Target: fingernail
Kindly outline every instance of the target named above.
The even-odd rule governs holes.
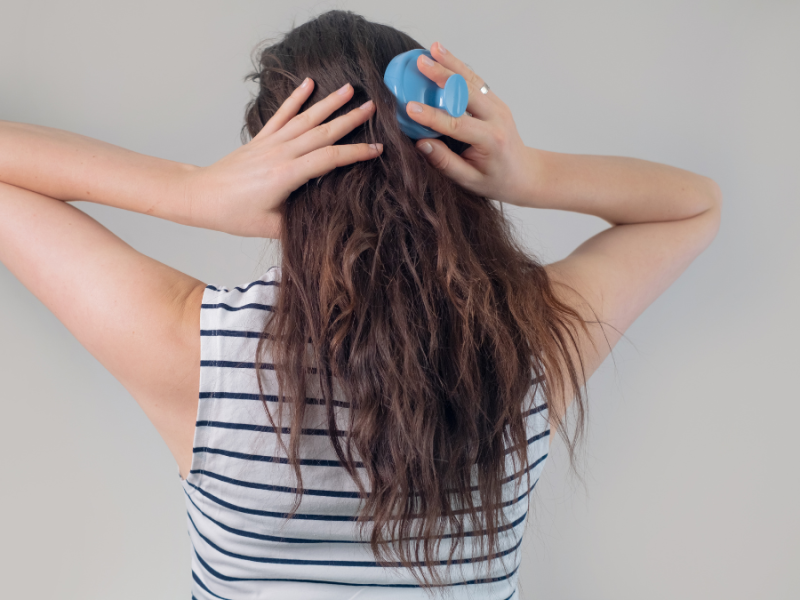
[[[422,61],[425,65],[432,66],[434,65],[434,61],[425,55],[422,55]]]
[[[422,113],[423,111],[422,105],[416,102],[409,102],[409,108],[410,112],[417,113]]]
[[[383,149],[383,144],[381,143],[372,143],[374,144],[369,144],[369,147],[375,150],[380,151]]]
[[[422,142],[417,148],[425,154],[429,154],[431,153],[433,149],[431,144],[427,142]]]
[[[447,53],[447,51],[443,45],[439,42],[438,44],[440,52],[444,55],[448,54]]]
[[[368,100],[368,101],[361,105],[359,108],[365,110],[369,109],[373,106],[373,102],[372,100]]]
[[[347,84],[346,84],[341,88],[339,89],[337,93],[341,95],[346,95],[349,89],[350,85],[349,83]]]
[[[307,88],[310,82],[310,78],[306,77],[300,87],[303,88]]]

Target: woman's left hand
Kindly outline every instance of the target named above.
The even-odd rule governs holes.
[[[337,167],[377,157],[382,151],[382,143],[373,148],[370,144],[333,145],[335,141],[368,120],[375,110],[373,101],[369,101],[360,107],[327,123],[319,124],[351,99],[354,89],[348,84],[298,115],[298,111],[310,95],[314,87],[312,79],[307,79],[287,99],[252,140],[210,166],[194,169],[188,173],[185,187],[191,224],[243,237],[279,237],[281,226],[281,206],[292,192],[313,178],[321,176]]]

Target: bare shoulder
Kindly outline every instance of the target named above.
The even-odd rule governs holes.
[[[589,239],[568,256],[545,267],[553,285],[554,292],[560,300],[575,309],[587,325],[586,333],[577,328],[580,357],[572,356],[574,361],[582,360],[584,371],[583,385],[604,361],[629,327],[689,266],[715,238],[720,222],[720,205],[689,219],[612,226]],[[551,415],[551,430],[555,430],[561,415]],[[576,391],[572,389],[565,405],[569,406]]]

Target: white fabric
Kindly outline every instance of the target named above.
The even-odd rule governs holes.
[[[256,281],[230,290],[220,286],[206,287],[201,314],[201,363],[200,396],[191,472],[181,484],[185,492],[192,549],[192,594],[196,600],[290,598],[330,600],[409,599],[431,598],[406,569],[376,566],[368,542],[361,542],[353,520],[360,506],[354,482],[339,463],[326,435],[304,435],[301,448],[303,483],[306,491],[294,519],[285,519],[295,498],[293,473],[278,445],[275,433],[256,428],[269,425],[259,394],[254,364],[257,341],[279,291],[280,269],[274,266]],[[527,479],[517,489],[513,480],[504,486],[508,520],[517,525],[503,533],[502,548],[510,550],[503,560],[494,560],[489,582],[473,582],[486,574],[484,561],[453,566],[446,575],[453,584],[437,591],[455,599],[516,600],[521,538],[525,528],[528,506]],[[531,484],[536,484],[546,461],[549,443],[547,410],[538,394],[525,400],[531,409],[527,421],[531,470]],[[309,404],[307,428],[326,430],[323,405]],[[264,394],[278,393],[273,371],[263,369]],[[467,537],[464,557],[472,557],[473,538]],[[310,377],[308,396],[320,398]],[[441,546],[443,560],[449,547],[446,539]]]

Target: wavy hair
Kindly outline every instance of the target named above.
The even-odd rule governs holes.
[[[424,588],[443,583],[432,566],[445,533],[451,540],[449,561],[464,547],[467,523],[481,524],[480,548],[490,560],[499,556],[499,532],[509,528],[501,503],[509,452],[521,474],[528,471],[524,400],[534,386],[541,386],[550,414],[563,414],[567,381],[577,393],[578,419],[576,440],[570,440],[562,420],[558,428],[567,443],[572,461],[574,444],[581,435],[585,409],[577,372],[583,370],[576,339],[576,323],[585,329],[585,323],[573,308],[558,300],[543,265],[529,256],[514,239],[499,203],[465,190],[429,164],[400,129],[395,115],[397,101],[382,80],[388,62],[396,55],[422,46],[406,34],[348,11],[331,10],[287,32],[277,43],[255,49],[254,62],[257,70],[246,77],[260,85],[257,96],[247,105],[243,141],[253,138],[307,75],[315,81],[315,91],[300,111],[307,108],[350,81],[355,90],[351,101],[331,115],[329,121],[372,98],[377,112],[337,143],[383,142],[385,151],[377,158],[338,168],[292,192],[283,207],[282,272],[276,305],[258,344],[257,368],[270,352],[280,392],[278,393],[278,420],[290,415],[289,444],[280,441],[298,480],[294,510],[298,509],[303,488],[298,456],[305,414],[309,373],[318,379],[333,449],[355,482],[364,501],[359,518],[361,526],[372,523],[369,540],[378,563],[409,567]],[[447,137],[440,138],[453,150],[460,153],[469,146]],[[570,345],[580,359],[576,366],[567,351]],[[347,402],[333,401],[336,386]],[[339,430],[345,406],[347,430]],[[265,401],[267,416],[276,425]]]

